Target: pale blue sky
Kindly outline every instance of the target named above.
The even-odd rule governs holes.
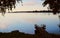
[[[51,14],[51,15],[39,13],[13,13],[15,14],[11,13],[6,13],[5,16],[1,16],[1,13],[0,16],[0,32],[9,32],[7,31],[17,30],[15,29],[28,33],[34,33],[34,24],[40,24],[38,25],[45,24],[47,25],[46,29],[47,28],[46,30],[50,32],[55,32],[58,33],[58,28],[57,26],[59,23],[58,15],[55,15]],[[43,7],[42,5],[43,1],[39,0],[23,0],[23,6],[19,5],[21,4],[16,4],[16,9],[12,10],[15,11],[26,11],[29,10],[27,11],[32,10],[47,10],[47,7]],[[54,29],[53,30],[53,28],[54,28]],[[60,32],[59,31],[59,33],[60,33]],[[57,32],[56,32],[56,31],[57,31]]]
[[[44,24],[48,25],[46,27],[48,28],[46,30],[50,32],[54,32],[58,33],[58,26],[57,26],[59,23],[58,15],[52,15],[54,14],[49,15],[46,13],[47,14],[37,13],[13,13],[15,14],[11,13],[6,13],[4,17],[3,16],[2,17],[0,13],[0,32],[9,32],[13,30],[17,30],[28,33],[34,33],[34,24],[38,24],[39,25]],[[54,28],[54,29],[53,30],[53,28]]]
[[[22,0],[23,2],[23,7],[20,2],[19,5],[17,2],[16,7],[17,8],[13,10],[15,11],[24,11],[35,10],[47,10],[47,7],[43,7],[42,4],[44,1],[45,0]]]

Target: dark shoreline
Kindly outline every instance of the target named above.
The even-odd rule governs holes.
[[[21,32],[20,32],[17,30],[7,33],[4,33],[0,32],[0,38],[60,38],[60,35],[55,34],[51,34],[46,31],[44,27],[35,26],[35,30],[36,28],[35,33],[36,34],[28,34]]]
[[[8,12],[11,13],[53,13],[53,11],[16,11],[14,12]],[[59,13],[60,13],[60,11],[56,12]]]
[[[13,11],[15,12],[12,11],[10,12],[6,12],[9,13],[51,13],[55,15],[58,14],[60,14],[60,11],[54,13],[53,11]],[[2,13],[1,11],[0,13]]]
[[[59,10],[57,13],[53,13],[54,12],[52,11],[16,11],[14,12],[7,12],[10,13],[52,13],[55,15],[55,14],[59,14],[60,12]]]

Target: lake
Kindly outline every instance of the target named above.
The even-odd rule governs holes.
[[[60,14],[58,14],[54,15],[51,13],[47,14],[49,13],[6,13],[5,16],[2,16],[0,13],[0,32],[10,32],[14,30],[20,30],[18,31],[30,34],[34,34],[35,27],[34,29],[35,26],[33,25],[38,24],[40,27],[41,24],[45,24],[46,26],[46,31],[50,33],[59,34],[60,34],[60,28],[58,26],[60,23],[59,15],[60,15]]]

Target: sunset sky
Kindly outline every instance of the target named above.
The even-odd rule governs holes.
[[[18,29],[19,30],[24,32],[27,32],[27,33],[33,33],[34,30],[33,29],[36,29],[34,28],[34,24],[38,24],[41,25],[41,24],[46,24],[48,29],[50,30],[52,29],[54,31],[54,29],[57,29],[55,28],[53,29],[53,27],[58,27],[56,26],[59,23],[59,18],[58,18],[58,15],[48,14],[46,13],[46,14],[45,13],[43,14],[42,13],[7,13],[4,16],[2,16],[2,13],[0,13],[0,32],[7,32]],[[49,6],[47,5],[46,7],[43,7],[42,4],[44,2],[44,0],[42,1],[42,0],[23,0],[23,6],[21,5],[21,3],[18,4],[17,2],[16,7],[15,9],[13,9],[13,11],[35,11],[35,10],[38,10],[39,11],[39,10],[47,10],[47,6]],[[51,28],[50,26],[52,26]],[[53,26],[53,25],[55,25]],[[48,28],[49,27],[49,28]]]
[[[47,25],[47,27],[53,26],[53,27],[51,27],[52,30],[53,30],[52,28],[55,26],[56,28],[57,24],[59,23],[58,15],[53,15],[52,13],[51,15],[47,15],[47,14],[40,14],[40,13],[15,13],[13,14],[13,13],[6,13],[5,16],[3,16],[0,14],[0,32],[9,32],[13,30],[16,30],[16,29],[24,32],[27,32],[27,33],[33,33],[34,31],[33,29],[34,29],[34,24],[38,24],[38,25],[45,24]],[[49,30],[50,28],[48,28]],[[56,29],[55,27],[54,29]],[[55,25],[53,26],[53,25]]]
[[[0,32],[1,30],[1,29],[5,29],[9,27],[10,25],[14,26],[11,24],[15,24],[15,22],[18,23],[22,22],[20,23],[25,24],[26,22],[29,23],[27,22],[32,23],[34,23],[40,20],[40,18],[38,17],[40,17],[38,13],[37,17],[35,14],[10,14],[6,13],[5,16],[2,16],[0,13]],[[36,10],[46,10],[47,8],[42,6],[43,1],[39,0],[23,0],[23,7],[20,2],[19,5],[17,2],[16,7],[16,8],[12,10],[15,11],[29,11],[33,10],[31,11]],[[47,16],[46,15],[46,17],[47,17]],[[43,17],[42,16],[42,18],[43,18]],[[45,18],[45,17],[44,16],[44,18]]]
[[[19,5],[17,2],[16,7],[14,10],[15,11],[26,11],[37,10],[47,10],[47,7],[43,7],[42,4],[44,1],[45,0],[22,0],[23,2],[23,7],[20,2]]]

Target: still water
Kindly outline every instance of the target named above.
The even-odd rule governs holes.
[[[0,13],[0,32],[10,32],[14,30],[20,30],[18,31],[31,34],[35,34],[34,33],[35,28],[33,27],[35,27],[34,24],[38,24],[40,27],[41,24],[45,24],[46,26],[46,31],[50,33],[60,34],[60,30],[58,26],[60,22],[59,20],[59,16],[60,14],[53,15],[52,13],[48,14],[49,13],[6,13],[5,16],[2,16]]]

